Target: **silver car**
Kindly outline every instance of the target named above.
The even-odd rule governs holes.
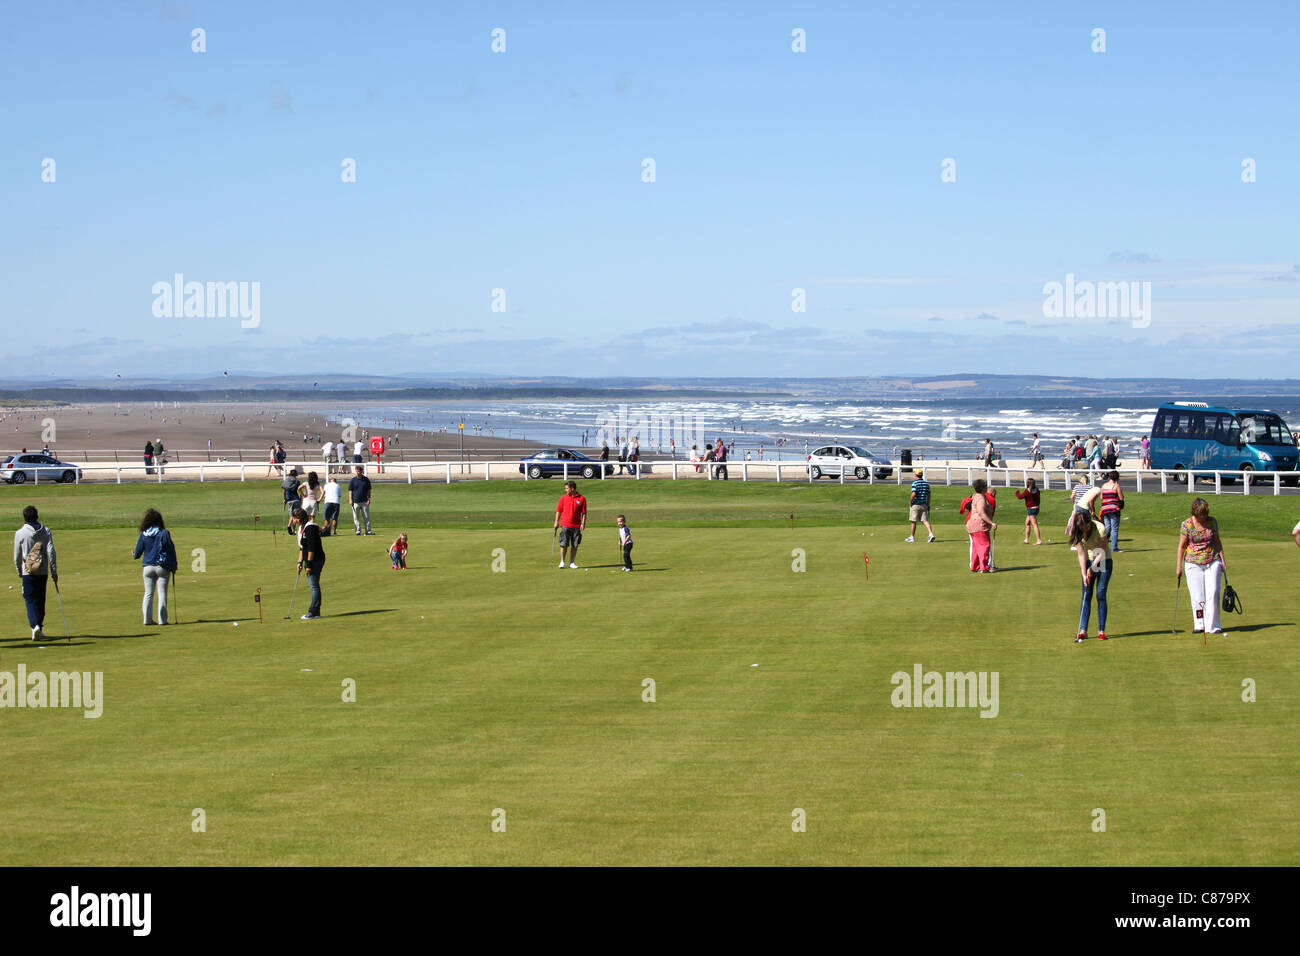
[[[77,466],[62,462],[44,453],[23,453],[8,456],[0,464],[0,478],[10,484],[22,484],[29,481],[36,482],[63,482],[70,483],[79,482],[84,474]]]

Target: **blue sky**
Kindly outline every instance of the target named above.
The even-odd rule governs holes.
[[[888,4],[775,3],[531,4],[141,2],[30,4],[8,10],[0,50],[5,138],[0,150],[0,252],[6,265],[6,368],[56,375],[172,375],[220,370],[581,375],[830,375],[986,373],[1292,377],[1300,340],[1300,129],[1296,122],[1298,5],[1162,3]],[[260,325],[244,330],[236,317],[154,317],[152,286],[178,273],[193,282],[260,282]],[[1075,280],[1151,282],[1150,319],[1045,317],[1044,286]],[[357,182],[341,182],[343,159],[356,159]],[[193,28],[206,30],[206,53],[191,52]],[[793,29],[805,30],[807,53],[791,52]],[[506,53],[492,52],[492,29],[505,29]],[[944,159],[956,160],[956,182],[940,181]],[[793,289],[805,289],[806,312],[791,311]],[[655,159],[656,182],[641,181],[644,158]],[[506,312],[492,312],[493,289],[505,289]],[[1242,182],[1243,159],[1256,161],[1256,182]],[[1106,52],[1092,52],[1094,28],[1105,29]],[[55,160],[55,182],[41,181],[44,159]]]

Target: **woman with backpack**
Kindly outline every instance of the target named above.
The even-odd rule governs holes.
[[[1124,507],[1124,495],[1119,483],[1119,474],[1117,470],[1111,470],[1101,488],[1101,506],[1100,515],[1109,540],[1111,553],[1120,553],[1119,545],[1119,529],[1121,513]]]
[[[144,597],[142,605],[143,622],[146,626],[154,625],[153,614],[154,594],[158,594],[157,615],[159,624],[168,625],[168,581],[177,569],[177,559],[175,546],[159,512],[152,508],[147,510],[141,522],[139,538],[132,554],[133,559],[141,559],[144,584]]]

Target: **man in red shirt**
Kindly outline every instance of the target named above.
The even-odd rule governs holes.
[[[587,517],[587,506],[586,499],[578,493],[575,482],[570,480],[564,483],[565,493],[557,503],[553,531],[558,530],[561,549],[561,560],[558,567],[563,569],[567,560],[571,569],[577,569],[576,558]]]

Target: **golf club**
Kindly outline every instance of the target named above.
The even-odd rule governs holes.
[[[548,570],[553,569],[554,565],[554,554],[555,546],[558,535],[558,528],[553,528],[553,539],[549,562],[548,563]]]
[[[56,597],[65,626],[65,634],[66,640],[70,641],[70,632],[61,598],[61,593],[58,587],[57,581],[55,581]]]
[[[1175,599],[1173,611],[1172,633],[1176,635],[1177,634],[1176,623],[1178,603],[1178,599],[1181,583],[1181,575],[1176,577]]]
[[[287,620],[291,619],[294,602],[296,598],[296,591],[302,570],[301,566],[299,566],[295,579],[295,583],[291,595],[291,602],[289,606],[289,610],[283,619]]]

